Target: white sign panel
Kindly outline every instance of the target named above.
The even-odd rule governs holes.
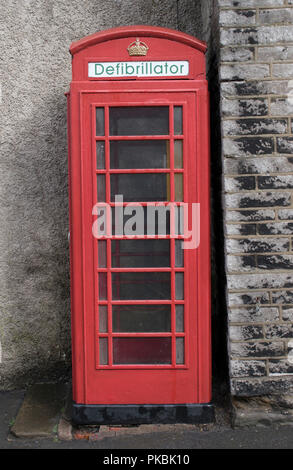
[[[109,78],[132,77],[170,77],[187,76],[189,73],[189,61],[146,61],[136,62],[92,62],[88,63],[88,76],[91,78]]]

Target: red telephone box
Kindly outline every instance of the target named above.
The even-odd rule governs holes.
[[[211,403],[210,278],[209,234],[209,131],[207,82],[205,76],[205,44],[186,34],[158,27],[135,26],[116,28],[89,36],[71,45],[73,75],[68,100],[69,140],[70,229],[73,374],[73,420],[80,424],[125,424],[186,422],[207,422],[213,420],[213,408]]]

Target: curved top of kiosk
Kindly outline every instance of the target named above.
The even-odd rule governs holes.
[[[72,81],[76,82],[81,81],[112,80],[143,80],[148,79],[152,80],[165,79],[203,79],[205,72],[205,59],[204,55],[207,47],[205,43],[187,34],[174,30],[158,27],[138,25],[114,28],[96,33],[71,44],[70,51],[72,55]]]
[[[185,33],[166,28],[141,25],[136,26],[127,26],[119,27],[95,33],[72,43],[69,50],[72,55],[73,55],[89,47],[94,46],[100,43],[117,39],[135,37],[140,36],[144,37],[145,36],[160,39],[166,39],[187,45],[205,54],[207,47],[206,43],[195,38]]]

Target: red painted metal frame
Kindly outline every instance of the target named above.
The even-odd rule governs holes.
[[[97,273],[96,276],[96,304],[101,305],[107,305],[108,309],[108,329],[109,333],[99,333],[98,320],[96,324],[96,329],[99,338],[108,338],[108,349],[109,365],[100,365],[98,360],[99,352],[96,350],[96,365],[97,369],[134,369],[175,368],[182,369],[188,367],[189,348],[185,340],[184,365],[180,365],[176,364],[176,337],[186,338],[186,327],[182,333],[175,333],[175,305],[179,304],[184,305],[185,301],[176,301],[175,296],[175,272],[185,272],[185,268],[175,268],[175,240],[170,237],[170,268],[112,268],[110,260],[111,258],[111,239],[107,239],[107,268],[97,268],[98,273],[108,273],[108,301],[99,300],[98,290]],[[171,309],[171,333],[112,333],[112,305],[122,305],[121,301],[115,301],[111,300],[111,272],[171,272],[171,298],[169,302]],[[99,137],[93,136],[94,142],[104,140],[106,145],[105,160],[105,170],[96,170],[96,158],[93,158],[93,199],[92,203],[95,204],[97,191],[95,174],[105,174],[107,190],[106,200],[109,205],[110,201],[110,187],[109,174],[115,174],[119,173],[128,174],[143,174],[148,173],[144,169],[137,170],[133,169],[121,170],[114,170],[110,169],[109,142],[117,140],[121,141],[138,140],[158,140],[158,138],[170,141],[170,162],[169,169],[148,169],[149,173],[163,173],[170,174],[170,202],[175,202],[174,179],[175,172],[184,176],[185,169],[178,170],[174,168],[174,150],[173,143],[176,138],[185,139],[187,135],[174,135],[174,125],[173,106],[182,106],[184,119],[183,126],[185,130],[187,126],[187,115],[186,102],[177,102],[173,101],[169,106],[169,134],[164,136],[150,135],[152,136],[109,136],[109,104],[111,108],[122,105],[121,100],[119,103],[115,102],[110,102],[105,107],[105,137]],[[172,360],[170,365],[114,365],[112,359],[112,341],[114,337],[171,337],[172,341]],[[155,305],[166,304],[165,300],[157,300],[151,301],[143,300],[140,305],[150,305],[150,302]],[[143,102],[126,102],[127,106],[147,106],[146,98]],[[92,105],[92,129],[95,129],[95,112],[96,106]],[[97,243],[94,242],[94,259],[98,260]],[[131,301],[124,301],[123,305],[137,305],[137,300]],[[147,236],[138,236],[133,238],[147,239]],[[124,235],[119,239],[128,239]],[[156,107],[161,105],[156,101]],[[166,107],[166,102],[160,104]],[[122,204],[127,206],[127,200]],[[173,212],[171,210],[171,221]],[[157,235],[152,238],[159,238]],[[185,296],[188,298],[188,291]],[[93,151],[92,156],[96,155]]]
[[[187,40],[185,35],[160,28],[132,27],[120,28],[82,40],[71,47],[73,58],[73,80],[68,99],[69,139],[69,155],[71,262],[72,340],[73,358],[73,397],[75,402],[87,404],[202,403],[210,402],[211,396],[210,291],[209,226],[209,134],[207,83],[203,78],[204,70],[204,45],[193,38]],[[184,129],[184,160],[183,169],[174,169],[174,154],[170,154],[170,169],[160,170],[110,170],[109,159],[109,143],[106,143],[106,168],[97,172],[108,175],[106,187],[108,201],[110,196],[109,173],[183,173],[187,178],[184,182],[184,201],[200,203],[200,248],[185,251],[185,268],[175,268],[179,272],[185,271],[185,301],[163,300],[98,302],[102,305],[108,305],[108,328],[111,329],[112,316],[111,305],[172,304],[171,333],[145,334],[141,336],[161,337],[173,335],[173,364],[160,366],[99,366],[97,360],[97,305],[95,297],[97,287],[97,241],[93,239],[91,231],[93,220],[91,212],[96,192],[95,144],[100,138],[93,135],[94,126],[93,107],[98,106],[109,106],[116,105],[169,105],[182,104],[186,106]],[[108,48],[111,41],[118,41],[112,50],[111,61],[115,59],[114,50],[118,60],[129,60],[129,56],[122,57],[116,46],[121,41],[128,45],[133,36],[150,38],[155,52],[147,57],[152,61],[159,55],[164,59],[178,57],[182,60],[193,52],[193,78],[200,77],[196,80],[124,80],[86,81],[84,63],[87,57],[101,58],[106,38]],[[174,364],[175,342],[175,303],[185,304],[185,329],[189,342],[187,350],[189,356],[183,366]],[[108,273],[108,300],[111,300],[111,272],[120,272],[119,268],[110,268],[111,256],[111,244],[107,240],[107,269],[98,269]],[[155,269],[141,269],[141,271],[172,272],[172,293],[174,288],[174,240],[170,240],[173,245],[170,268]],[[111,343],[113,337],[131,337],[129,333],[112,333],[109,337]],[[151,136],[151,138],[173,138],[173,130],[171,126],[169,136]],[[171,40],[174,44],[173,51],[166,51],[166,46]],[[111,365],[113,348],[109,347],[109,359]],[[171,186],[171,199],[174,198],[174,181]],[[147,136],[135,136],[135,140],[143,140]],[[123,268],[123,272],[133,270]],[[178,337],[186,335],[176,333]]]

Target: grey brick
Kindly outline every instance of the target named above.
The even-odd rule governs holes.
[[[263,158],[242,158],[236,159],[228,158],[224,160],[224,166],[226,174],[257,174],[276,173],[280,172],[281,173],[292,172],[293,168],[293,158],[279,157],[270,157],[266,158],[262,157]]]
[[[264,155],[271,155],[274,151],[274,141],[272,137],[252,137],[248,136],[250,137],[231,139],[233,138],[223,138],[223,151],[224,155],[231,156],[237,156]]]
[[[254,45],[258,44],[257,35],[257,29],[254,25],[254,27],[238,28],[221,29],[220,33],[220,45],[224,46],[231,45],[229,46],[242,45],[246,46],[249,45]]]
[[[256,224],[230,224],[226,225],[226,231],[228,235],[239,235],[243,236],[256,235]]]
[[[289,80],[284,80],[280,81],[276,80],[270,81],[271,80],[261,81],[257,81],[253,80],[251,81],[242,81],[226,82],[222,82],[220,87],[222,92],[222,95],[227,97],[230,96],[248,96],[269,95],[287,95],[290,90]]]
[[[278,215],[279,219],[284,220],[293,220],[293,209],[283,209],[278,211]]]
[[[238,7],[243,8],[245,5],[245,8],[256,7],[270,7],[283,6],[283,0],[245,0],[244,4],[242,0],[218,0],[219,6],[222,7],[230,7],[234,8]]]
[[[261,360],[230,360],[230,377],[251,377],[262,376],[266,375],[266,362]]]
[[[233,64],[229,65],[222,65],[220,69],[220,80],[234,80],[253,79],[257,79],[268,78],[270,75],[270,69],[269,65],[263,64]]]
[[[293,376],[293,362],[285,359],[281,360],[273,360],[269,361],[269,374],[270,376],[281,375],[285,375],[292,374]]]
[[[268,292],[256,291],[246,291],[248,292],[232,293],[228,292],[228,301],[229,305],[238,306],[244,305],[246,306],[260,304],[268,304],[270,301],[269,293]],[[233,320],[236,321],[238,320]]]
[[[223,133],[225,136],[238,135],[246,135],[283,134],[288,132],[288,123],[287,119],[279,119],[249,118],[251,119],[231,120],[225,120],[223,123]]]
[[[293,234],[293,222],[290,222],[286,223],[282,222],[280,223],[263,223],[258,225],[258,231],[260,235],[280,235],[278,234],[285,235],[289,235]]]
[[[286,154],[293,154],[293,137],[280,137],[278,138],[277,139],[277,150],[279,153]]]
[[[285,290],[287,291],[272,292],[272,302],[275,304],[292,304],[293,302],[293,291]]]
[[[229,309],[229,322],[245,323],[250,322],[248,323],[270,322],[279,320],[279,311],[277,308],[269,307],[260,307],[257,306],[249,308],[237,308]],[[237,294],[230,294],[231,296]]]
[[[246,25],[250,25],[255,23],[256,14],[256,10],[221,10],[220,13],[219,21],[222,26],[232,25],[233,26],[241,25],[245,26]]]
[[[255,256],[250,255],[248,256],[236,256],[228,255],[227,258],[227,268],[228,272],[252,272],[256,267],[256,261]]]
[[[293,269],[293,255],[258,255],[257,258],[257,265],[259,269],[273,270],[274,269],[282,270]]]
[[[241,343],[231,343],[230,346],[232,356],[237,357],[270,357],[283,356],[285,352],[284,347],[284,342],[273,342],[267,341],[261,342]]]
[[[265,239],[257,238],[246,238],[226,239],[226,245],[227,253],[231,254],[242,253],[262,253],[279,252],[288,251],[290,246],[288,238],[263,238]]]
[[[293,376],[288,376],[286,377],[278,377],[268,378],[264,377],[260,378],[240,378],[231,380],[231,391],[232,395],[243,396],[245,397],[258,395],[283,394],[287,394],[293,391]]]
[[[228,208],[247,208],[262,207],[285,206],[289,206],[291,203],[291,193],[279,192],[252,192],[246,193],[225,194],[225,201]]]
[[[232,192],[244,190],[254,190],[256,187],[256,181],[254,176],[239,176],[241,177],[229,178],[225,178],[224,183],[224,187],[226,192]]]
[[[289,321],[293,322],[293,308],[292,306],[288,307],[287,306],[283,306],[282,309],[282,320],[286,322]]]
[[[224,48],[220,48],[220,57],[222,62],[245,62],[254,60],[254,47],[228,47]]]
[[[293,113],[293,103],[287,98],[272,98],[271,101],[271,115],[274,116],[291,116]]]
[[[286,23],[292,23],[293,21],[293,10],[289,8],[281,8],[283,9],[278,9],[260,10],[259,13],[259,23],[262,24]]]
[[[222,30],[220,36],[220,41],[221,45],[228,45],[232,46],[237,45],[251,45],[253,44],[268,45],[276,43],[285,43],[293,41],[293,29],[289,26],[284,26],[274,25],[272,26],[261,26],[257,28],[253,27],[239,28],[230,28],[226,30]]]
[[[238,341],[257,339],[263,339],[264,335],[263,334],[263,330],[262,326],[256,325],[247,325],[243,326],[230,326],[229,329],[229,334],[230,340],[234,341]]]
[[[259,189],[276,189],[293,188],[293,175],[282,175],[278,176],[259,176],[258,179],[258,185]]]
[[[226,211],[226,215],[225,217],[226,221],[233,221],[237,222],[244,221],[250,222],[248,221],[259,221],[274,220],[275,218],[275,211],[268,209],[251,210],[246,210],[230,211]],[[292,211],[292,219],[293,217],[293,209]]]
[[[239,100],[223,98],[221,102],[223,116],[231,116],[235,117],[240,116],[240,117],[249,116],[266,116],[268,113],[268,100],[263,98],[253,99],[245,99]]]
[[[285,63],[282,64],[280,63],[276,64],[273,64],[272,73],[273,76],[277,78],[288,78],[292,77],[293,73],[293,64],[289,64]]]
[[[293,46],[288,45],[284,45],[282,46],[270,46],[258,47],[258,61],[269,61],[273,60],[277,61],[286,60],[293,60]]]
[[[284,325],[278,324],[280,325],[270,325],[266,326],[265,333],[266,333],[266,337],[270,339],[275,338],[292,338],[293,336],[293,325]]]
[[[285,273],[278,273],[278,277],[273,273],[265,272],[267,273],[243,274],[232,274],[228,277],[227,282],[229,289],[237,290],[244,289],[272,289],[289,288],[293,288],[293,274]]]

